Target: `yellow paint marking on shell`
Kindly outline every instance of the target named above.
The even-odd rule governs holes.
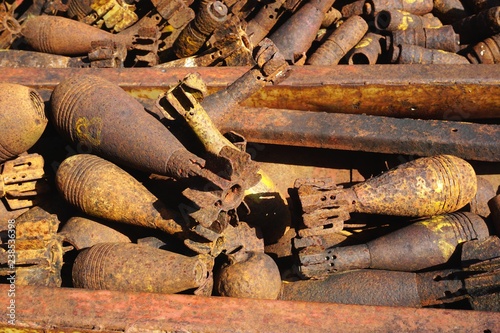
[[[418,222],[421,225],[425,227],[432,232],[436,234],[448,233],[447,228],[453,228],[452,224],[453,222],[448,219],[446,215],[442,216],[435,217],[431,219]],[[437,240],[437,245],[444,258],[450,258],[456,249],[456,244],[464,242],[468,239],[463,238],[458,235],[455,235],[457,243],[453,242],[453,243],[448,242],[446,238],[441,238]]]
[[[266,193],[275,192],[277,191],[275,187],[274,183],[270,177],[261,169],[257,172],[261,175],[261,179],[259,183],[245,191],[245,195],[248,195],[260,193]]]
[[[75,128],[77,136],[80,141],[87,142],[95,146],[99,146],[101,142],[101,132],[103,124],[101,118],[95,117],[89,120],[87,117],[81,117],[76,121]]]
[[[365,38],[358,43],[359,44],[355,46],[356,49],[361,48],[367,47],[372,41],[372,38],[370,37],[366,37],[368,38]]]
[[[408,16],[406,15],[402,17],[402,20],[399,26],[398,25],[398,30],[407,30],[411,22],[412,24],[413,22],[413,20],[411,16]]]

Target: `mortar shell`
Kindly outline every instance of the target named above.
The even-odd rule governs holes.
[[[30,18],[24,23],[22,33],[27,43],[37,51],[61,55],[85,55],[92,50],[91,41],[106,40],[112,40],[130,49],[133,40],[132,37],[126,34],[112,34],[103,30],[90,26],[84,23],[62,17],[43,15]]]
[[[204,164],[203,160],[188,152],[172,133],[167,128],[151,115],[146,112],[141,104],[117,85],[96,76],[73,76],[63,81],[54,89],[51,99],[53,123],[63,137],[75,144],[83,145],[93,154],[99,155],[117,163],[123,164],[146,172],[179,177],[189,175],[191,164]]]
[[[64,199],[88,215],[113,221],[152,228],[158,228],[170,234],[182,233],[182,227],[173,220],[176,216],[174,212],[170,211],[152,194],[141,184],[126,172],[110,162],[96,156],[87,154],[81,154],[72,156],[63,161],[57,170],[56,179],[57,186]]]
[[[0,131],[2,134],[0,137],[0,163],[12,158],[30,149],[39,139],[44,131],[48,121],[45,115],[43,99],[37,91],[28,87],[16,84],[0,83]]]
[[[421,217],[430,216],[453,212],[461,208],[471,201],[477,190],[477,180],[475,172],[471,165],[463,159],[450,155],[439,155],[431,157],[421,158],[408,162],[386,172],[381,175],[355,185],[345,191],[353,191],[354,211],[373,214],[378,214]]]
[[[101,243],[82,251],[77,257],[74,264],[72,273],[74,287],[81,288],[104,290],[132,291],[143,292],[176,293],[201,286],[208,276],[208,268],[201,256],[189,257],[168,251],[130,243]]]
[[[472,47],[472,50],[468,52],[467,57],[471,63],[476,64],[495,64],[500,63],[500,34],[498,34],[486,39]]]
[[[430,49],[415,45],[407,44],[401,44],[397,46],[393,45],[392,54],[392,61],[399,64],[469,64],[469,61],[463,56],[453,53],[440,50]]]
[[[110,226],[106,222],[102,221],[102,222],[87,218],[81,217],[73,217],[64,224],[60,232],[64,234],[65,240],[78,250],[91,247],[100,243],[130,243],[131,241],[128,237]]]

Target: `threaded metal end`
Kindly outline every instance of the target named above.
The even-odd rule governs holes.
[[[466,212],[456,212],[445,216],[446,220],[453,229],[457,243],[458,244],[475,239],[485,239],[488,235],[488,229],[483,219],[480,217],[474,214]]]
[[[87,208],[86,201],[88,198],[86,195],[86,191],[91,190],[96,183],[100,180],[101,171],[106,168],[114,167],[114,165],[107,161],[94,155],[84,154],[72,156],[62,162],[57,172],[56,178],[59,189],[65,199],[71,204],[77,207],[84,212],[90,212]]]
[[[74,131],[75,113],[81,106],[85,104],[85,100],[89,98],[89,91],[94,88],[97,84],[101,84],[98,78],[85,76],[76,76],[60,83],[54,90],[51,101],[52,109],[52,117],[56,127],[61,134],[75,144],[77,141]]]
[[[117,245],[117,243],[100,243],[102,244],[97,244],[92,247],[81,252],[76,259],[72,272],[72,278],[75,287],[101,290],[104,289],[108,289],[105,279],[106,275],[106,260]]]

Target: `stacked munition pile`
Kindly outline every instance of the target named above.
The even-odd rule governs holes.
[[[8,312],[0,317],[0,330],[105,332],[194,332],[331,331],[334,324],[338,330],[389,331],[500,331],[500,69],[500,1],[491,0],[0,0],[0,307]]]

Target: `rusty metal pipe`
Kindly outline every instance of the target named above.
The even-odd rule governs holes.
[[[376,28],[380,30],[392,31],[399,30],[413,29],[422,28],[438,28],[442,26],[442,25],[439,19],[433,16],[422,16],[416,15],[399,10],[384,10],[379,12],[375,15],[374,22]]]
[[[87,58],[86,62],[83,57],[69,57],[39,52],[19,50],[0,50],[0,67],[27,67],[50,68],[80,68],[91,67]]]
[[[457,54],[440,50],[431,49],[409,44],[402,44],[398,45],[392,45],[391,50],[392,55],[391,57],[393,62],[401,64],[468,64],[469,60],[465,57]]]
[[[379,34],[368,32],[352,50],[348,53],[347,58],[349,65],[358,64],[367,64],[372,65],[376,64],[379,57],[382,53],[382,47],[381,42],[385,43],[385,37]]]
[[[242,105],[256,107],[365,114],[406,118],[462,120],[500,117],[500,66],[474,65],[375,65],[371,66],[338,66],[334,68],[311,66],[292,66],[287,78],[278,84],[266,87],[245,100]],[[22,84],[36,89],[45,101],[49,100],[52,90],[62,81],[73,76],[94,74],[114,83],[132,95],[143,100],[153,100],[184,78],[193,69],[185,68],[156,69],[152,68],[103,69],[70,69],[2,68],[2,78],[4,82]],[[222,90],[235,81],[249,70],[249,67],[236,67],[204,68],[200,67],[195,70],[200,73],[210,92]],[[212,112],[211,117],[216,117]]]
[[[482,11],[474,15],[465,18],[459,21],[453,23],[453,27],[456,33],[460,34],[460,42],[463,44],[477,43],[484,39],[500,33],[500,6],[496,6]]]
[[[271,2],[264,5],[255,16],[252,20],[249,21],[246,28],[246,32],[250,41],[252,45],[257,45],[269,33],[280,17],[284,10],[282,7],[286,0],[276,0]]]
[[[438,154],[449,154],[472,160],[500,162],[500,147],[497,143],[500,139],[500,126],[449,121],[408,119],[361,115],[337,114],[261,108],[241,108],[238,112],[231,115],[221,127],[223,131],[233,130],[244,135],[250,142],[285,145],[385,153],[430,156]]]
[[[377,13],[383,10],[387,10],[391,9],[400,10],[411,13],[417,15],[421,15],[432,12],[433,6],[433,0],[411,1],[413,0],[366,0],[364,6],[363,10],[365,15],[369,15],[373,16]]]
[[[423,309],[315,303],[213,297],[209,298],[189,295],[169,295],[149,293],[102,291],[62,288],[24,287],[16,287],[16,323],[21,327],[71,327],[77,329],[99,327],[103,330],[115,331],[136,329],[140,331],[155,330],[174,331],[180,329],[199,332],[215,332],[242,331],[246,332],[283,331],[291,332],[297,330],[298,325],[303,332],[331,332],[332,327],[346,331],[361,330],[365,332],[396,331],[418,332],[423,331],[451,331],[486,330],[495,331],[500,329],[500,314],[492,312],[447,310],[441,309]],[[0,297],[1,308],[8,308],[10,299],[8,297]],[[0,294],[8,295],[9,285],[3,284],[0,288]],[[3,325],[7,325],[9,318],[3,315],[0,320]]]
[[[458,34],[456,34],[451,24],[434,29],[422,28],[392,31],[389,37],[390,44],[396,46],[402,44],[408,44],[415,45],[431,49],[436,49],[451,52],[458,52],[460,43]]]

